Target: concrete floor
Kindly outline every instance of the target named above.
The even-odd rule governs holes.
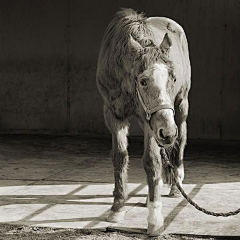
[[[130,194],[126,206],[127,210],[126,219],[122,222],[115,224],[109,223],[105,221],[112,203],[113,177],[113,169],[109,154],[111,147],[111,139],[95,137],[65,137],[43,136],[0,136],[0,223],[19,224],[39,226],[72,228],[123,229],[130,232],[146,232],[147,221],[146,223],[147,210],[144,206],[147,190],[141,159],[143,144],[142,138],[131,137],[129,150],[130,154],[129,181],[128,187]],[[184,189],[200,205],[212,211],[223,212],[234,210],[240,207],[240,142],[200,141],[189,141],[185,156],[185,174]],[[163,214],[165,218],[165,233],[182,233],[191,234],[240,236],[240,215],[226,218],[208,216],[196,210],[182,198],[171,198],[167,196],[169,189],[165,185],[162,193],[163,209]]]

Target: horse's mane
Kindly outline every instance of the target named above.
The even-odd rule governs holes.
[[[143,35],[146,30],[146,27],[144,26],[144,22],[146,18],[143,13],[138,14],[138,13],[131,9],[122,8],[121,10],[116,13],[113,19],[108,26],[105,32],[104,37],[102,42],[102,46],[106,48],[111,44],[112,40],[113,40],[117,41],[114,43],[123,43],[127,44],[128,39],[130,34],[133,34],[133,37],[138,40],[141,40],[141,35]]]
[[[109,67],[111,68],[111,63],[115,62],[119,66],[123,65],[123,59],[131,54],[129,51],[129,40],[131,35],[143,48],[135,57],[135,59],[140,65],[141,70],[145,69],[152,63],[159,61],[167,65],[169,69],[172,69],[172,62],[162,53],[160,48],[155,45],[152,31],[147,27],[145,20],[147,19],[143,13],[138,13],[131,9],[127,9],[123,8],[115,14],[115,16],[107,28],[105,32],[104,37],[102,41],[102,47],[103,51],[108,51],[108,57]]]

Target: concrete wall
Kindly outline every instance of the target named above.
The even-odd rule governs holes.
[[[190,95],[190,112],[188,122],[190,138],[240,140],[240,81],[239,72],[240,48],[239,44],[240,34],[239,20],[240,16],[240,4],[238,0],[201,0],[150,0],[146,1],[134,0],[97,1],[83,0],[26,0],[22,1],[12,0],[0,0],[0,132],[5,133],[14,132],[67,133],[86,133],[109,134],[104,124],[102,112],[102,101],[95,84],[95,76],[97,56],[102,34],[116,11],[121,7],[130,7],[146,12],[147,16],[167,16],[179,22],[184,28],[188,37],[192,68],[192,87]],[[141,131],[135,124],[132,129],[132,134],[140,135]]]

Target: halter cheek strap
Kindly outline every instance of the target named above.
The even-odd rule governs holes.
[[[165,109],[170,109],[174,112],[172,113],[175,114],[175,111],[172,105],[168,104],[161,104],[156,106],[151,109],[148,109],[144,102],[142,97],[137,87],[136,86],[136,90],[138,98],[146,114],[146,118],[148,122],[150,121],[151,117],[152,114],[160,110]]]

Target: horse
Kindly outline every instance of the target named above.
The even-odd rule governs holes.
[[[103,99],[103,108],[105,123],[112,135],[112,161],[114,169],[115,186],[113,191],[114,201],[107,220],[111,222],[123,221],[125,214],[124,204],[127,198],[127,169],[129,160],[128,151],[128,134],[130,125],[129,118],[135,116],[144,133],[144,146],[143,163],[147,178],[148,190],[147,202],[148,212],[148,235],[153,236],[160,235],[164,229],[164,221],[162,214],[161,190],[165,179],[171,187],[169,196],[178,198],[179,194],[175,180],[171,178],[169,172],[164,170],[160,150],[165,149],[174,168],[174,172],[177,180],[181,186],[184,178],[183,156],[187,138],[187,127],[186,123],[189,107],[188,98],[191,82],[191,71],[187,39],[183,28],[177,23],[169,18],[159,17],[146,17],[144,13],[138,13],[131,9],[122,9],[117,12],[105,31],[101,44],[97,65],[96,80],[98,89]]]

